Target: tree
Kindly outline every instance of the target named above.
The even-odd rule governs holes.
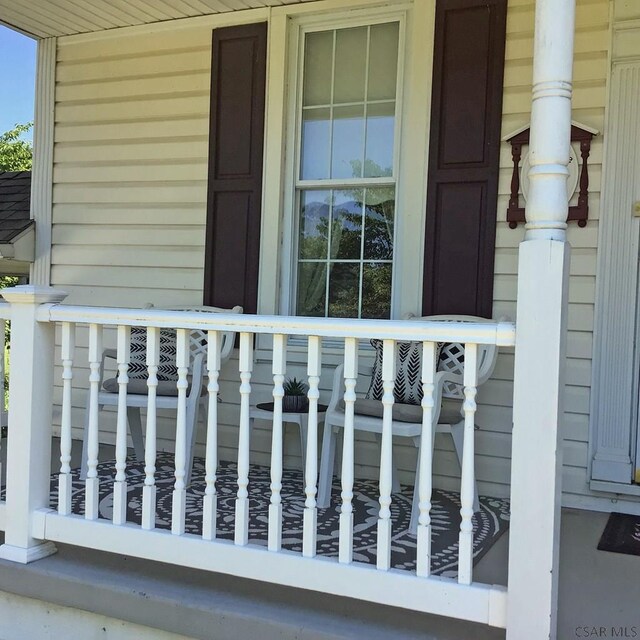
[[[33,151],[31,141],[21,139],[22,134],[29,132],[34,124],[29,122],[26,124],[16,124],[14,128],[0,135],[0,171],[31,171]]]

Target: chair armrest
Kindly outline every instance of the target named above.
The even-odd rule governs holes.
[[[100,388],[104,379],[104,374],[105,362],[107,358],[117,360],[117,349],[109,348],[103,350],[101,359],[100,368]]]
[[[439,371],[435,373],[434,384],[434,410],[435,408],[432,425],[436,425],[438,423],[440,414],[442,409],[443,393],[445,383],[463,384],[463,379],[462,375],[444,371]]]
[[[236,333],[232,331],[223,333],[220,359],[222,364],[223,363],[228,360],[235,346],[235,337]],[[228,313],[239,314],[243,314],[243,306],[237,305],[229,310],[220,310]]]
[[[441,380],[441,384],[448,383],[459,385],[464,387],[464,376],[462,373],[458,374],[451,371],[437,371],[436,375],[436,379]]]
[[[204,354],[200,353],[194,357],[192,365],[191,376],[191,388],[189,398],[199,398],[202,391],[204,371],[203,372],[204,364]]]
[[[340,400],[343,400],[344,380],[344,364],[342,363],[338,365],[334,371],[331,395],[328,406],[327,412],[335,410]],[[373,367],[363,367],[358,374],[371,376]]]
[[[328,404],[327,413],[335,411],[339,401],[342,397],[341,388],[343,377],[344,364],[339,364],[334,371],[331,397]]]

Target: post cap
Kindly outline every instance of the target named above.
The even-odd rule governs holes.
[[[67,292],[52,287],[35,285],[21,285],[1,290],[0,295],[8,302],[12,304],[33,304],[60,303],[68,296]]]

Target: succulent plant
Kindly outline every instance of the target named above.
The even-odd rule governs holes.
[[[299,381],[296,377],[286,379],[283,385],[284,391],[285,396],[306,396],[308,390],[308,386],[303,381]]]

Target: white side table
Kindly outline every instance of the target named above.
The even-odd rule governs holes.
[[[306,460],[306,456],[308,425],[308,410],[302,411],[293,412],[283,411],[283,424],[289,423],[298,425],[300,437],[301,454],[303,477],[303,485]],[[258,419],[273,423],[273,402],[258,403],[255,407],[251,407],[249,414],[250,422],[250,428],[253,429],[253,420]],[[324,423],[325,413],[328,405],[318,403],[318,424]]]

